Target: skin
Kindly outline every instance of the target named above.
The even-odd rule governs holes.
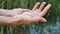
[[[20,9],[20,8],[19,9],[5,10],[2,9],[2,11],[0,10],[0,14],[1,16],[0,16],[0,25],[4,25],[4,26],[17,26],[17,25],[28,25],[28,24],[31,24],[35,22],[35,23],[39,21],[41,21],[41,22],[46,22],[46,19],[42,17],[47,13],[47,11],[50,9],[51,6],[51,4],[48,4],[45,8],[44,7],[46,3],[46,2],[42,2],[41,6],[40,3],[38,2],[35,5],[32,10],[29,10],[29,9]],[[39,10],[41,11],[40,14],[38,16],[32,17],[27,15],[27,16],[26,15],[21,15],[22,13],[24,13],[24,12],[33,12],[33,11],[36,11],[37,8]],[[40,6],[39,5],[40,5]],[[39,8],[38,7],[39,7]],[[44,9],[43,8],[44,8]],[[29,18],[29,19],[28,19]]]

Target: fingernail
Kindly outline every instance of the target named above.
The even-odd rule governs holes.
[[[41,21],[43,22],[47,22],[45,18],[44,20]]]
[[[46,22],[47,22],[47,20],[43,21]]]
[[[37,4],[40,4],[40,2],[37,2]]]
[[[45,3],[47,2],[42,2]]]
[[[51,6],[51,4],[48,4],[48,6]]]

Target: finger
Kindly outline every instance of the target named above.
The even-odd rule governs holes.
[[[43,17],[47,12],[49,10],[51,6],[51,4],[48,4],[40,14],[39,16]]]
[[[34,17],[32,20],[32,22],[36,22],[41,21],[42,22],[46,22],[46,19],[41,17]]]
[[[47,2],[42,2],[42,3],[39,8],[39,9],[41,12],[44,7],[46,3]]]
[[[40,2],[37,2],[33,8],[32,11],[35,11],[39,6]]]

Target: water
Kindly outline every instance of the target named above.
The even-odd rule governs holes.
[[[59,18],[57,16],[56,23],[50,23],[52,24],[48,23],[50,24],[43,24],[39,23],[42,25],[36,25],[32,26],[34,25],[30,26],[29,25],[29,30],[30,34],[60,34],[60,25]]]

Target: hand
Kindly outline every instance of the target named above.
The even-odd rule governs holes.
[[[44,7],[46,3],[46,2],[42,2],[42,4],[40,5],[40,2],[37,2],[33,8],[32,10],[29,10],[29,9],[20,9],[19,7],[18,9],[13,9],[13,11],[12,12],[17,12],[17,14],[21,14],[25,12],[33,12],[36,11],[37,7],[40,12],[40,16],[44,16],[47,12],[51,6],[51,4],[48,4],[45,8]],[[39,7],[39,5],[41,6]],[[39,8],[38,7],[39,7]],[[44,8],[44,9],[43,8]]]
[[[17,15],[15,16],[14,16],[12,20],[9,21],[9,24],[13,26],[20,25],[26,25],[38,22],[39,21],[46,22],[44,18],[40,17],[33,17],[25,15]]]
[[[38,2],[38,3],[37,2],[33,9],[32,9],[32,11],[36,11],[37,7],[39,12],[40,11],[40,14],[38,15],[39,16],[43,17],[45,15],[50,8],[51,7],[51,4],[49,4],[44,8],[45,4],[46,4],[46,2],[42,2],[42,4],[40,5],[40,8],[39,5],[40,3]],[[39,8],[38,7],[39,7]],[[43,8],[44,8],[44,9]]]

